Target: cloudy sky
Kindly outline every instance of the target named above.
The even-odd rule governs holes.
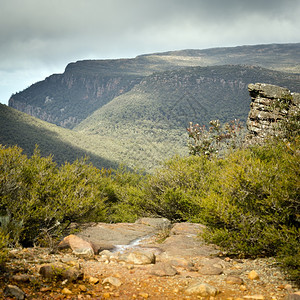
[[[69,62],[85,59],[96,59],[134,57],[139,54],[182,49],[202,49],[214,47],[275,43],[291,43],[300,42],[300,0],[0,0],[0,102],[6,104],[11,94],[22,90],[37,81],[41,80],[54,73],[62,73]]]

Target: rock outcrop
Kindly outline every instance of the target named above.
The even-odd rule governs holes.
[[[284,131],[283,133],[282,123],[287,122],[293,117],[297,115],[299,116],[300,106],[300,93],[291,93],[288,89],[273,85],[260,83],[249,84],[248,89],[252,100],[247,121],[247,126],[249,133],[246,139],[249,144],[257,143],[261,144],[269,136],[280,136],[284,137]]]

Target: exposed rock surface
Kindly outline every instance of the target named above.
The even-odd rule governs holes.
[[[97,299],[199,299],[204,296],[208,299],[281,299],[296,299],[299,295],[296,287],[291,283],[287,281],[273,258],[258,259],[254,260],[246,259],[234,259],[224,256],[214,245],[206,245],[196,234],[202,230],[204,225],[196,224],[174,224],[165,239],[161,240],[160,230],[161,226],[141,225],[140,221],[134,224],[107,224],[103,241],[97,230],[96,236],[90,235],[89,239],[96,239],[100,243],[106,243],[110,234],[117,237],[117,241],[110,240],[111,246],[125,240],[118,237],[124,232],[130,245],[126,248],[116,248],[112,251],[106,250],[94,255],[92,259],[88,257],[76,256],[71,247],[50,255],[48,249],[42,248],[12,249],[9,254],[10,259],[7,265],[7,273],[0,273],[0,299],[7,297],[13,297],[12,293],[19,292],[19,299],[26,295],[29,299]],[[136,260],[131,258],[135,256],[139,258],[144,255],[147,259],[151,258],[146,265]],[[178,253],[174,242],[174,237],[178,238]],[[140,240],[133,245],[129,237]],[[160,220],[147,220],[152,224],[156,224]],[[259,274],[254,278],[248,274]],[[129,236],[129,229],[133,232]]]
[[[262,143],[267,136],[279,136],[283,135],[280,124],[294,116],[300,112],[300,93],[291,93],[288,89],[273,85],[261,83],[257,83],[255,84],[249,84],[248,88],[252,101],[250,110],[247,121],[247,126],[250,133],[247,137],[247,141],[250,143]]]

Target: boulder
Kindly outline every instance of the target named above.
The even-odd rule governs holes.
[[[161,276],[161,277],[166,276],[173,276],[179,273],[177,271],[171,264],[171,263],[164,262],[160,262],[156,264],[155,264],[150,271],[151,276],[152,275]]]
[[[187,288],[184,292],[188,295],[196,295],[202,297],[212,297],[216,296],[219,292],[219,290],[215,287],[205,283],[199,282],[197,283],[195,283]]]
[[[75,235],[70,235],[66,237],[59,243],[58,248],[61,249],[69,247],[72,249],[74,254],[78,256],[85,257],[93,257],[95,253],[95,250],[93,246],[90,242],[86,241],[79,237]]]
[[[62,280],[75,281],[83,278],[83,273],[79,268],[70,266],[62,263],[59,263],[55,262],[57,263],[46,264],[41,266],[39,272],[44,278],[54,280]]]
[[[14,285],[7,285],[4,290],[4,295],[7,297],[12,297],[18,300],[21,300],[25,299],[26,295],[18,286]]]
[[[153,264],[155,263],[156,257],[154,254],[154,253],[147,251],[140,249],[142,250],[135,250],[131,252],[125,253],[119,256],[119,260],[121,261],[125,261],[125,262],[138,265]]]

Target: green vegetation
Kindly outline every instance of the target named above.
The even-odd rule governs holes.
[[[293,79],[293,75],[284,72],[296,73],[294,77],[299,82],[300,65],[299,50],[300,43],[296,44],[264,45],[236,47],[232,48],[218,48],[202,50],[187,50],[153,54],[139,56],[133,59],[97,60],[87,60],[70,63],[63,74],[55,74],[42,81],[38,82],[21,92],[14,94],[10,100],[10,106],[57,125],[67,128],[73,128],[93,113],[117,97],[131,91],[134,86],[140,83],[150,75],[167,71],[178,71],[186,67],[208,67],[208,73],[201,76],[207,77],[209,72],[215,70],[215,66],[226,65],[248,65],[261,67],[279,71],[280,75],[284,80],[280,82],[273,81],[269,82],[268,78],[254,77],[249,82],[264,82],[284,86],[294,91],[300,91],[293,83]],[[239,82],[248,71],[243,70],[238,76],[234,73],[223,71],[224,79],[232,84],[231,88],[236,91],[243,89],[246,94],[247,87]],[[215,104],[223,98],[212,94],[206,100]],[[218,118],[223,121],[220,114],[208,116],[209,120]],[[179,86],[182,82],[178,82],[177,88],[187,91],[183,86]],[[214,77],[208,76],[211,80],[210,84],[214,85]],[[245,78],[241,82],[249,83]],[[163,99],[168,95],[161,94]],[[243,119],[240,115],[234,117]],[[216,91],[221,89],[218,85]]]
[[[230,151],[221,158],[203,155],[184,157],[177,156],[166,162],[151,175],[130,171],[124,167],[117,170],[98,169],[83,159],[59,166],[54,163],[51,156],[42,158],[37,148],[30,158],[22,154],[22,150],[16,147],[0,149],[0,194],[2,215],[8,217],[8,222],[2,224],[0,248],[5,249],[7,233],[9,237],[8,243],[27,245],[37,244],[54,246],[56,241],[68,228],[71,222],[101,221],[106,222],[131,222],[142,216],[161,216],[177,222],[186,221],[203,223],[208,226],[204,238],[209,242],[217,244],[230,255],[238,255],[243,257],[274,256],[286,267],[291,278],[299,282],[300,276],[299,256],[300,252],[300,198],[299,183],[300,179],[299,138],[291,138],[287,141],[270,141],[263,146],[254,146],[244,149],[240,148]]]

